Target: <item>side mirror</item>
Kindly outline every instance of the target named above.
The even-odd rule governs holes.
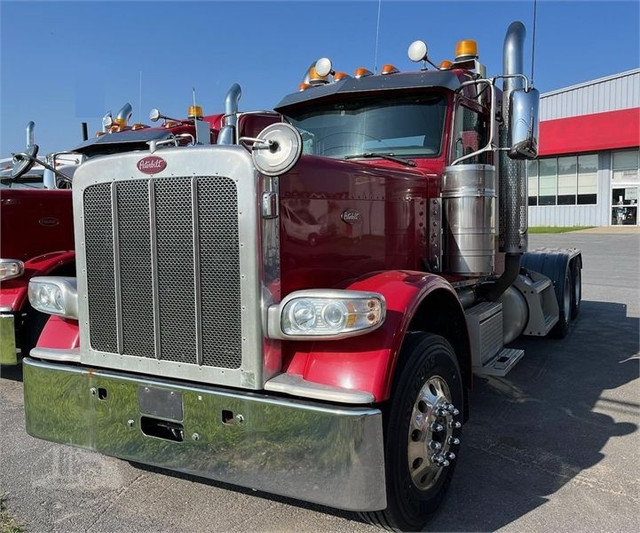
[[[530,88],[528,92],[523,89],[514,90],[510,95],[510,105],[509,144],[510,148],[508,154],[510,158],[519,160],[536,158],[538,151],[539,107],[540,94],[538,90]]]
[[[24,153],[17,153],[13,155],[13,161],[14,165],[11,173],[12,179],[18,179],[26,173],[33,167],[39,148],[37,144],[33,144],[28,146]]]

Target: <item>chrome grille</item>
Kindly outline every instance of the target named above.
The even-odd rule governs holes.
[[[92,349],[103,352],[230,369],[239,369],[242,361],[242,347],[238,207],[236,184],[231,178],[217,176],[136,180],[91,185],[86,188],[83,199],[90,341]]]

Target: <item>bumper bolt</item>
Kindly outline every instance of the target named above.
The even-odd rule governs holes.
[[[90,394],[94,396],[97,394],[97,389],[95,387],[91,387],[90,390]]]
[[[127,422],[127,424],[129,427],[133,427],[135,425],[135,421],[133,419],[129,419]]]
[[[198,441],[200,438],[199,434],[198,433],[194,433],[192,436],[192,440],[194,441]]]

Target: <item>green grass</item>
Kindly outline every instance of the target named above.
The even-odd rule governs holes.
[[[22,533],[26,531],[22,526],[16,523],[14,519],[10,514],[6,506],[6,495],[2,494],[0,497],[0,533]]]
[[[563,233],[581,230],[590,229],[595,226],[584,226],[562,227],[555,227],[543,226],[541,227],[530,227],[528,231],[533,234],[559,233]]]

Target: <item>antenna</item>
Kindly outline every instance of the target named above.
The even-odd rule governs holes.
[[[378,46],[379,38],[380,16],[381,10],[381,0],[379,0],[378,3],[377,21],[376,30],[375,48],[374,59],[374,74],[377,74]]]
[[[142,111],[141,113],[142,103],[142,71],[140,71],[139,74],[139,117],[142,117]]]
[[[196,92],[195,87],[192,87],[192,101],[194,108],[196,105]]]
[[[533,0],[533,22],[532,45],[532,49],[531,72],[531,86],[535,85],[534,84],[534,67],[535,55],[536,33],[537,9],[537,0]]]

